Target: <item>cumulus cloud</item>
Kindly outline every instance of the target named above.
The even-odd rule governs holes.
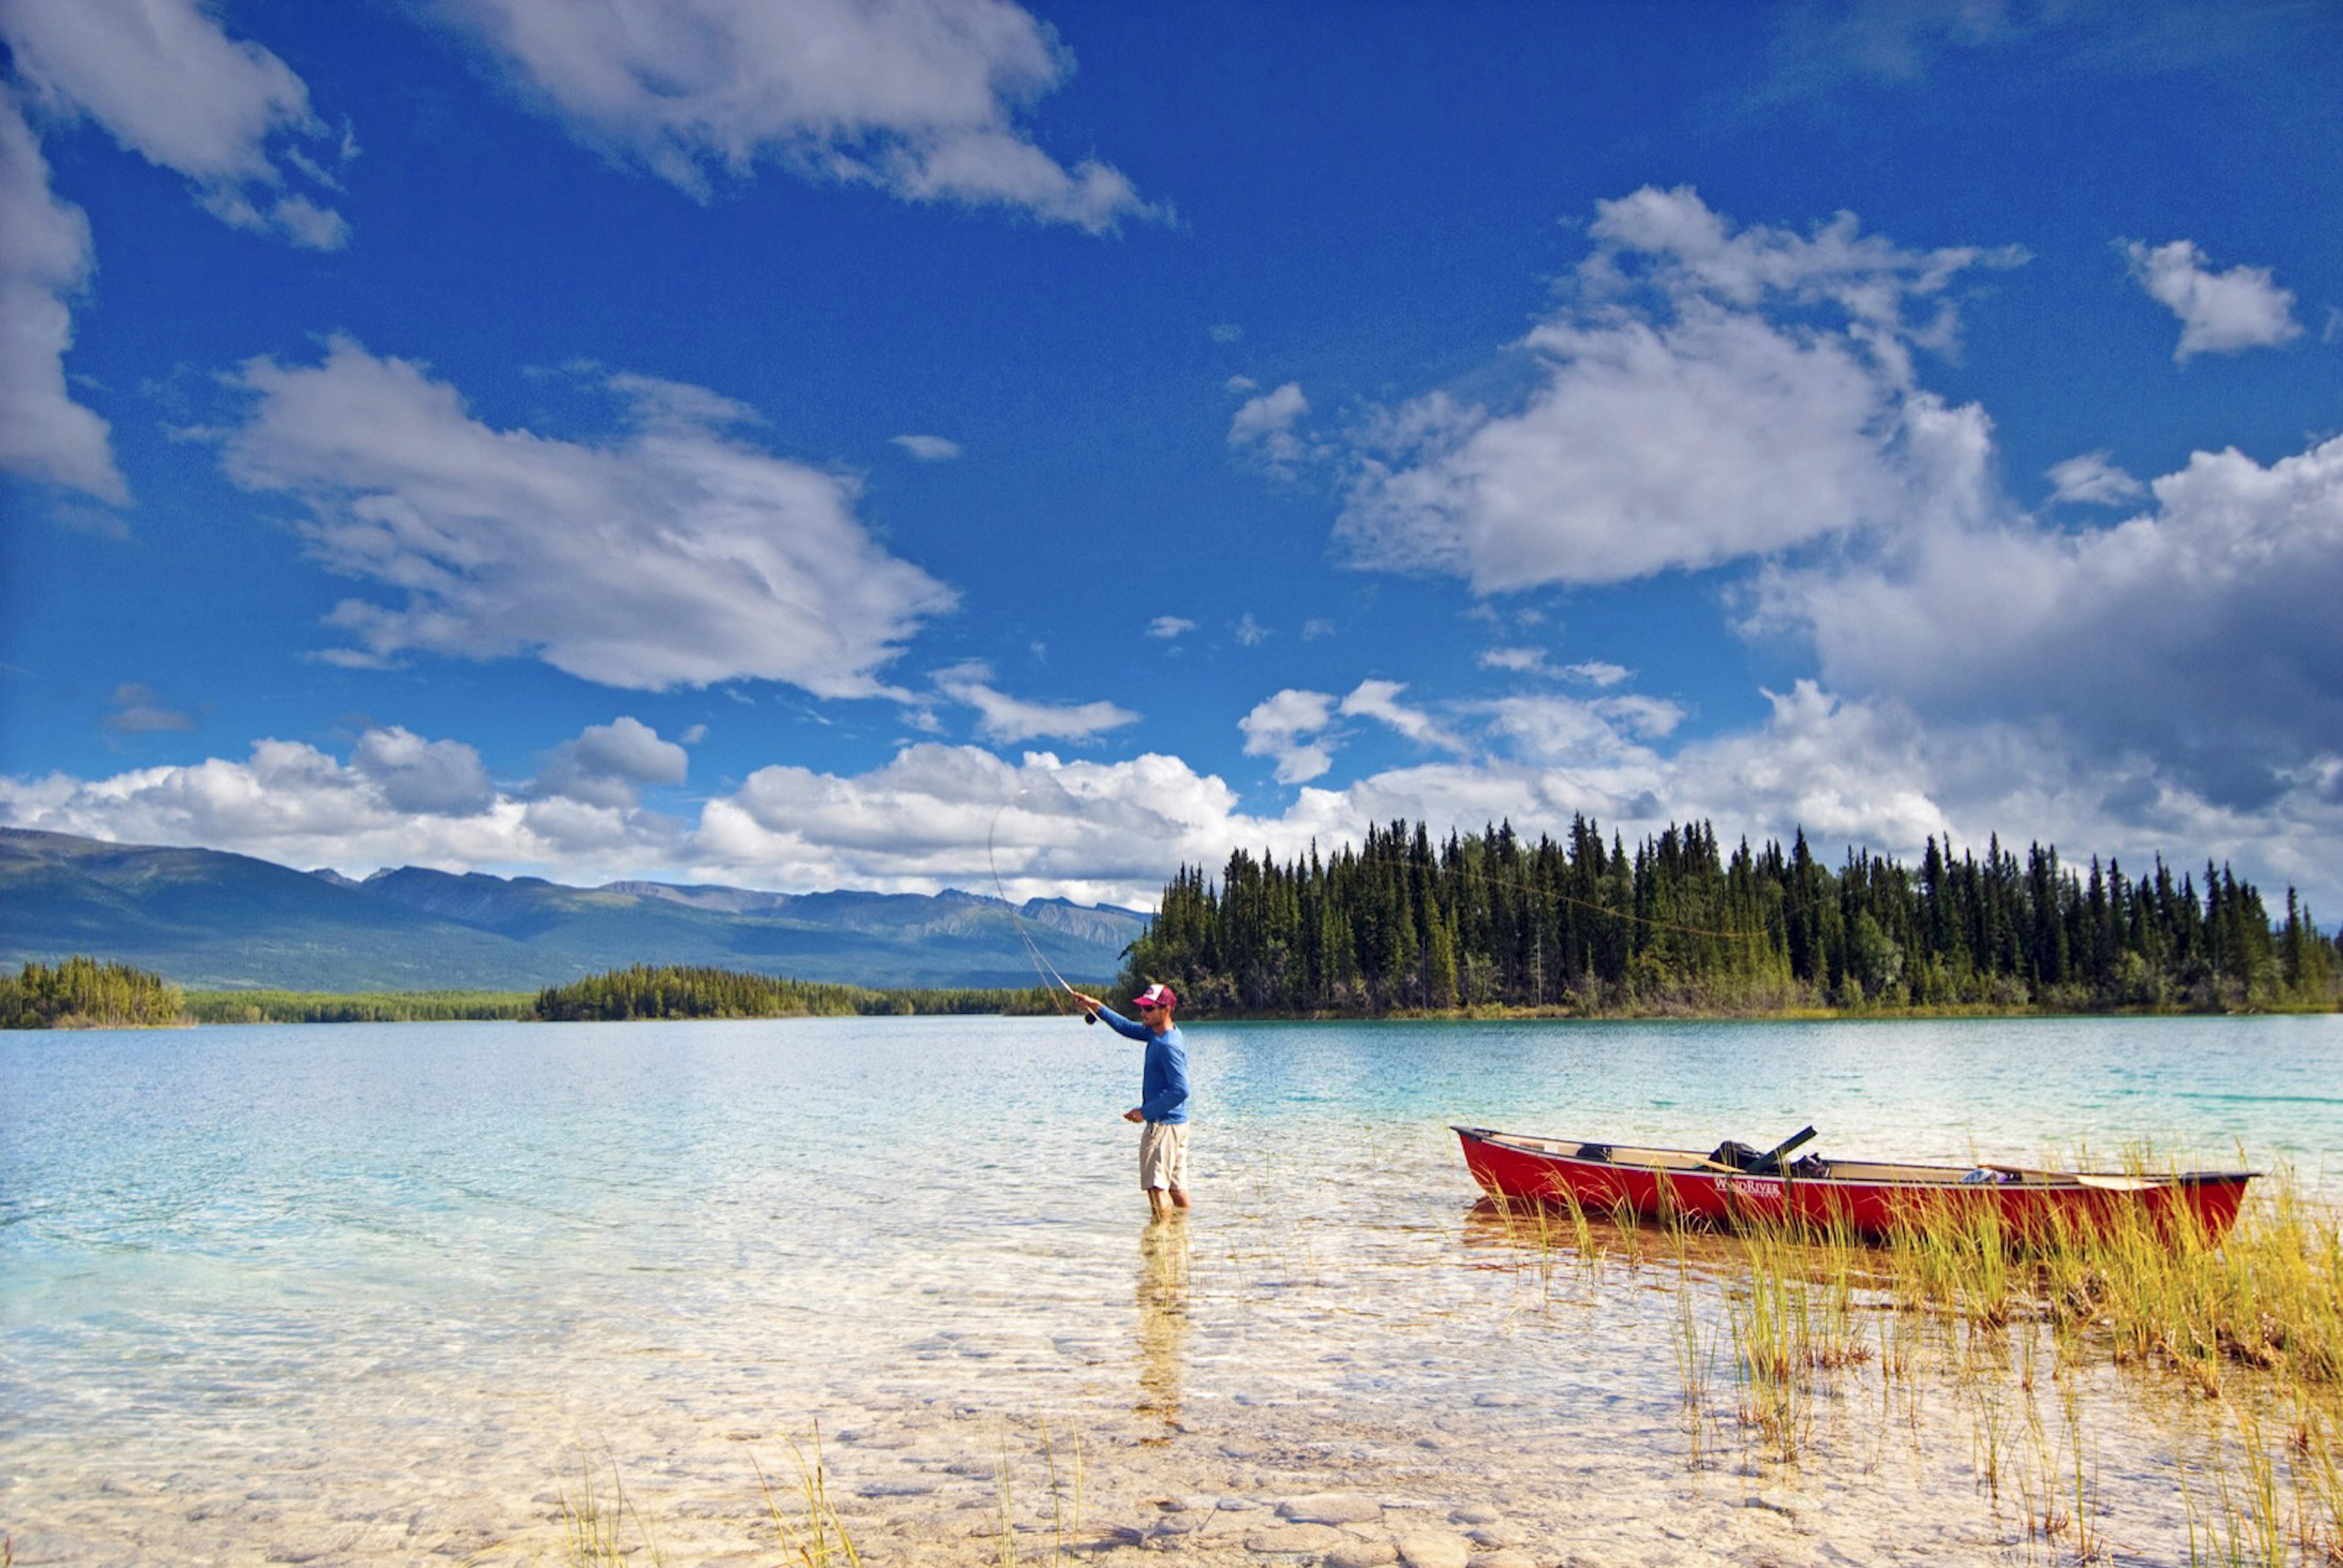
[[[980,749],[920,743],[870,773],[848,778],[786,765],[759,769],[736,792],[708,804],[694,834],[693,862],[706,877],[789,888],[868,887],[918,892],[953,887],[991,892],[995,869],[1009,898],[1056,897],[1152,907],[1172,867],[1221,863],[1235,842],[1286,842],[1275,825],[1242,816],[1232,789],[1177,759],[1151,753],[1116,763],[1065,761],[1050,753],[1029,753],[1014,765]]]
[[[1274,759],[1276,779],[1282,784],[1306,783],[1325,774],[1332,766],[1332,749],[1322,737],[1333,719],[1336,699],[1329,694],[1289,688],[1259,703],[1240,720],[1238,728],[1244,736],[1243,754]]]
[[[1285,858],[1358,840],[1368,826],[1402,819],[1470,829],[1506,819],[1525,835],[1564,836],[1580,813],[1634,839],[1671,821],[1710,820],[1725,839],[1786,840],[1800,828],[1826,859],[1855,845],[1914,860],[1930,835],[1980,851],[1995,831],[2118,857],[2136,871],[2152,859],[2227,860],[2271,891],[2294,883],[2322,910],[2343,907],[2330,846],[2343,838],[2343,755],[2298,769],[2279,796],[2252,808],[2214,801],[2140,756],[2105,759],[2067,743],[2058,724],[2036,720],[1925,721],[1898,699],[1853,697],[1805,679],[1769,698],[1761,723],[1663,749],[1669,705],[1614,698],[1517,697],[1457,712],[1474,726],[1475,754],[1389,769],[1329,789],[1305,779],[1278,815],[1248,814],[1224,781],[1161,753],[1093,763],[1032,752],[1013,763],[980,748],[918,743],[861,775],[768,766],[687,815],[524,790],[479,795],[468,748],[385,729],[363,739],[347,763],[301,743],[261,740],[247,759],[140,769],[100,779],[0,778],[0,822],[125,841],[200,844],[297,865],[331,865],[355,872],[398,863],[547,875],[575,883],[656,875],[772,890],[992,890],[995,865],[1011,899],[1049,896],[1150,908],[1178,866],[1216,869],[1237,847]],[[1256,708],[1247,750],[1296,758],[1342,721],[1333,696],[1289,691]],[[639,773],[666,767],[659,744],[605,727]]]
[[[893,443],[921,462],[938,462],[956,458],[962,455],[962,449],[959,444],[945,437],[921,434],[908,434],[891,437]]]
[[[1190,619],[1175,616],[1166,615],[1157,617],[1150,623],[1146,633],[1149,637],[1166,640],[1174,639],[1196,628],[1196,623]]]
[[[939,673],[934,681],[938,689],[951,699],[977,710],[980,733],[996,743],[1011,744],[1040,739],[1087,739],[1138,721],[1140,715],[1104,699],[1081,704],[1042,704],[1006,695],[990,684],[990,670],[981,665],[966,665]]]
[[[759,0],[612,0],[585,7],[561,0],[440,0],[438,11],[464,34],[483,42],[528,100],[544,106],[579,140],[706,199],[715,175],[740,181],[768,160],[808,179],[869,186],[904,201],[1001,207],[1100,234],[1127,220],[1169,220],[1169,208],[1146,203],[1121,171],[1090,157],[1068,167],[1037,146],[1019,121],[1021,111],[1062,85],[1074,62],[1051,28],[1009,0],[799,0],[779,6]]]
[[[73,338],[71,304],[85,286],[94,262],[89,227],[84,212],[53,195],[48,165],[13,92],[0,84],[0,467],[26,477],[75,489],[117,506],[129,503],[130,491],[113,458],[108,422],[72,398],[63,360]]]
[[[310,106],[306,85],[283,60],[256,44],[229,38],[207,8],[191,0],[0,0],[0,25],[20,75],[44,105],[63,115],[87,113],[125,149],[187,179],[203,207],[234,226],[275,235],[300,246],[332,251],[347,244],[350,228],[341,215],[287,185],[287,167],[328,189],[333,184],[320,159],[342,157]],[[319,148],[315,157],[300,149],[304,139]]]
[[[473,749],[456,741],[428,740],[395,728],[367,732],[346,762],[306,743],[264,739],[241,760],[212,759],[190,765],[150,768],[85,782],[57,774],[39,779],[0,779],[0,819],[14,825],[128,842],[198,845],[303,867],[328,865],[356,873],[407,863],[458,869],[560,871],[587,878],[673,863],[688,834],[671,819],[561,800],[528,801],[495,790],[485,779]]]
[[[349,769],[373,786],[388,809],[421,815],[460,817],[481,813],[491,805],[497,793],[474,747],[453,740],[427,740],[399,726],[369,729],[357,741]]]
[[[2055,487],[2052,500],[2096,505],[2121,505],[2146,496],[2146,486],[2111,461],[2111,453],[2102,450],[2071,457],[2053,466],[2046,474]]]
[[[688,773],[688,756],[681,745],[661,739],[655,729],[627,715],[608,725],[588,726],[579,736],[556,748],[547,758],[532,787],[532,793],[605,807],[626,808],[636,805],[645,786],[682,784]]]
[[[1421,747],[1460,752],[1467,749],[1464,742],[1423,709],[1398,701],[1405,685],[1374,678],[1363,680],[1345,697],[1289,688],[1259,703],[1239,721],[1246,755],[1272,758],[1280,784],[1306,783],[1322,776],[1332,769],[1334,750],[1346,738],[1334,728],[1338,718],[1367,718],[1384,725]]]
[[[1297,382],[1287,382],[1272,391],[1247,399],[1233,416],[1227,438],[1231,450],[1251,457],[1276,474],[1289,474],[1310,455],[1308,447],[1294,428],[1300,419],[1310,412],[1309,405]]]
[[[1597,206],[1596,249],[1580,267],[1570,301],[1520,344],[1532,369],[1532,387],[1516,407],[1491,408],[1434,392],[1372,419],[1352,456],[1340,533],[1362,566],[1459,574],[1483,593],[1561,583],[1606,583],[1764,555],[1926,513],[1976,511],[1985,485],[1990,427],[1979,408],[1951,407],[1915,384],[1914,350],[1950,348],[1956,324],[1948,290],[1970,268],[2016,265],[2022,252],[1961,247],[1914,252],[1866,234],[1845,214],[1807,235],[1763,226],[1737,230],[1688,188],[1649,188]]]
[[[2173,357],[2182,364],[2197,353],[2234,353],[2254,347],[2280,346],[2300,337],[2303,327],[2293,318],[2294,294],[2275,285],[2271,269],[2241,265],[2216,273],[2202,250],[2186,239],[2153,247],[2133,241],[2122,246],[2137,283],[2180,320],[2184,330]]]
[[[304,531],[314,557],[335,573],[379,585],[397,598],[346,599],[329,620],[355,638],[357,660],[386,661],[414,651],[477,658],[528,656],[605,686],[650,691],[751,677],[789,682],[822,698],[901,696],[876,677],[923,620],[953,606],[951,590],[878,547],[857,518],[852,480],[767,454],[725,433],[747,410],[706,390],[629,377],[611,384],[634,407],[630,427],[597,445],[493,428],[468,415],[458,392],[418,366],[337,337],[316,367],[253,359],[233,380],[252,400],[244,422],[220,433],[226,473],[244,488],[297,496],[310,511]]]
[[[2217,807],[2248,809],[2284,795],[2343,755],[2343,643],[2334,636],[2334,605],[2343,601],[2343,437],[2266,467],[2234,450],[2196,454],[2185,469],[2155,480],[2151,508],[2113,528],[2066,535],[2016,520],[1921,532],[1876,563],[1768,573],[1752,622],[1811,637],[1825,684],[1854,696],[1896,698],[1934,720],[1977,721],[1987,716],[2053,725],[2078,758],[2144,766]]]

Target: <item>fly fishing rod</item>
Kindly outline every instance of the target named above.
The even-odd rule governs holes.
[[[1056,969],[1051,966],[1024,926],[1014,903],[1010,900],[997,865],[995,840],[999,819],[1017,796],[1012,795],[997,808],[988,829],[987,845],[988,864],[996,887],[996,893],[1009,913],[1012,925],[1041,980],[1041,989],[1051,995],[1055,1010],[1061,1011],[1051,982],[1070,995],[1080,995]],[[1083,1015],[1085,1026],[1097,1024],[1096,1015],[1085,1010]]]

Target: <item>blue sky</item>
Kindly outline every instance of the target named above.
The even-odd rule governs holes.
[[[1150,904],[1175,866],[1335,843],[1393,818],[1559,832],[1580,811],[1634,838],[1674,819],[1915,857],[1929,834],[2197,864],[2209,856],[2343,914],[2343,15],[2328,3],[1557,5],[1005,4],[999,0],[421,0],[350,4],[0,0],[0,822],[364,871],[405,862],[589,881],[636,875],[779,888],[976,889]]]

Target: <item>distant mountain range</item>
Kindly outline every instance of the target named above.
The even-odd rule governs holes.
[[[544,880],[400,868],[356,880],[331,870],[305,872],[245,856],[196,849],[123,845],[47,832],[0,828],[0,967],[83,954],[147,968],[186,988],[318,990],[533,990],[634,963],[702,965],[800,979],[888,987],[1020,987],[1037,983],[1026,940],[1075,984],[1108,982],[1149,917],[1125,909],[1037,900],[1020,906],[957,890],[931,896],[841,891],[797,894],[629,880],[586,890]]]

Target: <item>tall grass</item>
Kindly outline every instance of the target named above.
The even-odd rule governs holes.
[[[1728,1295],[1728,1314],[1743,1392],[1741,1416],[1784,1461],[1795,1461],[1811,1429],[1815,1378],[1868,1361],[1875,1352],[1853,1322],[1856,1290],[1855,1239],[1843,1228],[1768,1221],[1749,1228],[1740,1254],[1746,1270]]]
[[[2093,1441],[2074,1380],[2096,1365],[2184,1393],[2176,1419],[2201,1401],[2218,1429],[2201,1461],[2180,1465],[2192,1563],[2276,1568],[2343,1568],[2343,1231],[2281,1171],[2220,1239],[2187,1214],[2123,1208],[2039,1234],[2010,1232],[1986,1205],[1916,1213],[1874,1246],[1789,1222],[1750,1217],[1717,1251],[1716,1309],[1731,1332],[1741,1420],[1768,1460],[1795,1464],[1814,1439],[1818,1400],[1838,1371],[1876,1359],[1881,1425],[1904,1413],[1916,1432],[1920,1383],[1950,1388],[1966,1416],[1977,1486],[1997,1513],[2011,1510],[2014,1540],[2050,1561],[2088,1563],[2107,1553]],[[1675,1352],[1689,1413],[1709,1406],[1712,1367],[1701,1359],[1700,1276],[1679,1263]],[[1704,1423],[1690,1422],[1693,1463],[1706,1463]],[[2056,1387],[2056,1422],[2044,1419],[2045,1370]],[[1876,1334],[1857,1329],[1858,1313],[1879,1311]]]
[[[665,1563],[649,1527],[628,1498],[614,1459],[604,1459],[609,1473],[608,1494],[601,1489],[599,1468],[591,1459],[580,1459],[578,1488],[562,1487],[558,1492],[566,1562],[573,1568],[618,1568],[628,1561],[628,1551],[622,1539],[626,1523],[630,1518],[646,1552],[646,1561],[659,1568]]]
[[[749,1454],[768,1517],[789,1560],[805,1568],[860,1568],[860,1556],[830,1497],[818,1422],[813,1429],[814,1453],[810,1462],[794,1440],[789,1448],[799,1478],[793,1507],[784,1511],[752,1449]]]

